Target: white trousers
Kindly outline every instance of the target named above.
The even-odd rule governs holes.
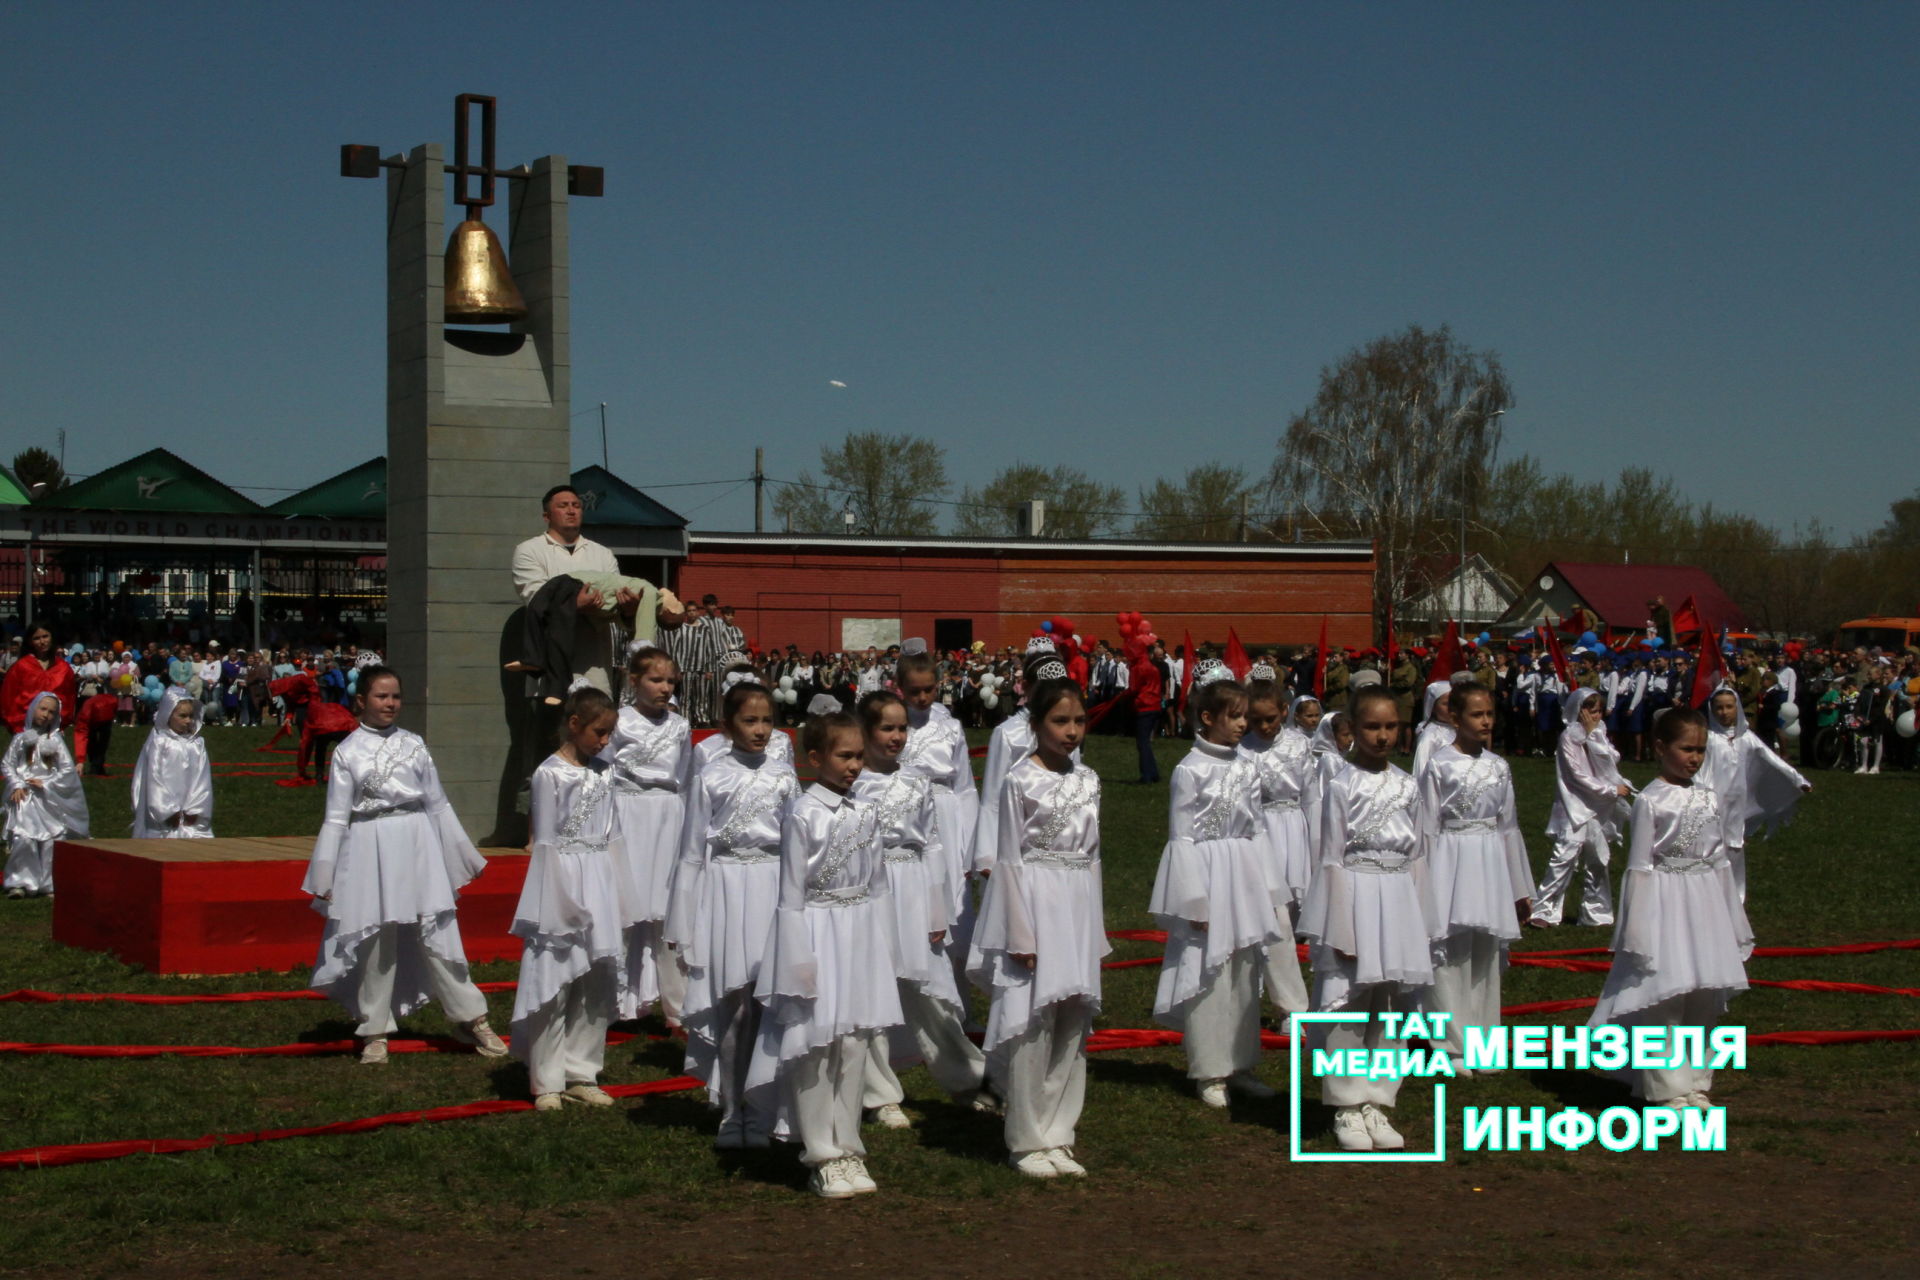
[[[1293,931],[1292,911],[1290,903],[1277,909],[1284,939],[1266,950],[1261,964],[1261,984],[1267,1000],[1284,1015],[1309,1009],[1310,1002],[1299,963]]]
[[[871,1030],[851,1033],[782,1066],[794,1128],[802,1148],[801,1161],[812,1168],[837,1158],[865,1156],[865,1148],[860,1134],[862,1097],[867,1065],[875,1051],[874,1041],[884,1046],[885,1033]]]
[[[677,950],[667,947],[663,937],[663,921],[648,921],[628,926],[625,932],[630,989],[644,999],[657,993],[661,1016],[678,1022],[684,1003],[688,979]],[[644,1004],[639,1011],[645,1013]]]
[[[978,909],[975,883],[970,879],[963,884],[962,905],[959,918],[950,925],[946,942],[947,955],[954,975],[956,988],[963,1002],[969,1001],[972,984],[966,970]]]
[[[1348,1003],[1340,1012],[1352,1013],[1364,1012],[1374,1016],[1366,1023],[1315,1024],[1313,1042],[1330,1051],[1343,1052],[1361,1048],[1371,1052],[1389,1047],[1378,1014],[1390,1011],[1413,1012],[1421,1008],[1426,988],[1405,992],[1393,984],[1383,983],[1353,989]],[[1339,1108],[1357,1107],[1369,1102],[1382,1107],[1394,1106],[1401,1080],[1353,1075],[1327,1075],[1320,1079],[1323,1104]],[[1396,1040],[1390,1043],[1396,1054],[1402,1042]]]
[[[976,1093],[984,1081],[986,1066],[985,1054],[966,1035],[962,1023],[952,1007],[928,995],[917,984],[902,980],[897,984],[906,1026],[926,1067],[939,1086],[956,1098]],[[881,1033],[871,1040],[863,1093],[863,1106],[869,1109],[902,1102],[905,1094],[891,1061],[891,1037]]]
[[[425,973],[432,998],[439,1003],[446,1018],[457,1026],[487,1015],[487,1002],[474,984],[444,959],[431,953],[424,945],[418,924],[387,923],[358,950],[358,1000],[363,1019],[355,1031],[361,1037],[389,1036],[398,1028],[393,1002],[396,977],[403,956]]]
[[[746,1081],[759,1039],[763,1007],[755,1000],[750,986],[742,986],[722,997],[720,1033],[716,1047],[716,1073],[718,1077],[718,1096],[710,1099],[721,1109],[721,1124],[723,1128],[744,1124],[758,1132],[771,1132],[774,1119],[746,1105]]]
[[[11,840],[5,864],[3,886],[5,890],[20,889],[30,894],[52,893],[53,887],[53,852],[54,840],[16,836]]]
[[[1605,926],[1614,923],[1614,911],[1608,873],[1609,848],[1604,830],[1598,821],[1589,821],[1578,830],[1557,840],[1543,880],[1533,895],[1532,918],[1552,926],[1561,922],[1563,902],[1577,872],[1584,872],[1579,919],[1580,924]]]
[[[1501,978],[1505,948],[1501,940],[1483,931],[1471,930],[1451,934],[1440,945],[1444,957],[1433,966],[1433,981],[1427,1007],[1434,1012],[1451,1014],[1444,1037],[1436,1043],[1457,1065],[1464,1054],[1464,1027],[1469,1025],[1491,1027],[1501,1024]]]
[[[1184,1021],[1184,1046],[1190,1079],[1206,1080],[1219,1079],[1257,1067],[1261,1056],[1259,1019],[1262,972],[1267,952],[1249,946],[1238,950],[1209,976],[1199,995],[1188,1004]],[[1299,984],[1296,964],[1294,981]]]
[[[604,1064],[607,1034],[616,1016],[617,980],[607,964],[595,964],[585,975],[569,984],[564,993],[521,1021],[518,1035],[529,1040],[524,1052],[533,1096],[562,1092],[570,1084],[595,1084]]]
[[[1071,1148],[1075,1141],[1075,1127],[1084,1105],[1086,1069],[1085,1045],[1093,1023],[1090,1007],[1085,1001],[1070,998],[1037,1009],[1026,1032],[1001,1046],[995,1055],[1006,1111],[1004,1134],[1009,1151],[1016,1156],[1057,1147]]]
[[[1615,1019],[1616,1024],[1624,1027],[1662,1025],[1671,1028],[1677,1026],[1708,1026],[1716,1023],[1723,1013],[1723,997],[1716,992],[1695,991],[1680,994],[1653,1006]],[[1711,1091],[1715,1073],[1709,1069],[1682,1066],[1617,1073],[1615,1077],[1631,1081],[1635,1096],[1649,1103],[1661,1103],[1696,1092],[1705,1094]]]

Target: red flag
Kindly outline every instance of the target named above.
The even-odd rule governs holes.
[[[1390,673],[1396,662],[1398,653],[1394,626],[1392,605],[1389,601],[1386,612],[1385,640],[1383,647],[1386,668]]]
[[[1538,628],[1552,662],[1556,674],[1565,689],[1571,690],[1573,686],[1572,676],[1556,635],[1551,629],[1543,625]]]
[[[1681,635],[1704,630],[1705,625],[1697,607],[1694,596],[1690,594],[1677,610],[1672,611],[1671,616],[1672,628],[1676,638]]]
[[[1251,668],[1252,662],[1234,629],[1230,625],[1223,659],[1224,663],[1232,673],[1235,680],[1244,682]]]
[[[1464,668],[1464,656],[1461,645],[1457,620],[1449,620],[1437,655],[1428,675],[1429,682],[1448,680],[1453,673]]]
[[[1692,683],[1687,705],[1694,708],[1703,708],[1721,681],[1729,675],[1719,642],[1711,626],[1705,626],[1701,632]]]
[[[1184,715],[1196,665],[1197,653],[1189,630],[1183,629],[1184,659],[1178,708],[1180,714]]]
[[[1326,681],[1328,630],[1328,617],[1323,614],[1316,655],[1313,690],[1316,699],[1324,698]]]

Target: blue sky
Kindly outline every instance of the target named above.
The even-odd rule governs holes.
[[[1589,479],[1638,463],[1673,473],[1689,495],[1789,525],[1815,518],[1857,533],[1914,490],[1920,226],[1920,5],[1403,4],[86,4],[11,6],[0,23],[0,118],[7,120],[6,271],[0,278],[0,453],[67,433],[68,468],[84,474],[160,441],[234,484],[293,489],[385,450],[381,188],[335,176],[338,144],[451,141],[451,98],[462,90],[499,95],[503,162],[554,152],[607,167],[607,198],[577,205],[574,221],[575,460],[598,461],[597,403],[608,402],[613,466],[707,528],[750,527],[748,490],[665,486],[745,476],[759,443],[776,478],[816,468],[819,446],[853,429],[917,432],[945,443],[956,488],[1015,460],[1070,463],[1127,489],[1214,459],[1266,468],[1287,418],[1311,398],[1321,366],[1368,339],[1419,321],[1499,353],[1517,391],[1504,447]]]

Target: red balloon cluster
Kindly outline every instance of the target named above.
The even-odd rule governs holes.
[[[1130,653],[1143,652],[1158,641],[1151,624],[1137,611],[1116,613],[1115,619],[1122,638],[1122,649]]]

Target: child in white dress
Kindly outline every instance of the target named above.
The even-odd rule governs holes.
[[[909,773],[898,761],[909,741],[908,708],[896,694],[882,690],[863,696],[857,710],[865,733],[865,766],[851,787],[853,796],[875,808],[898,947],[897,979],[904,1021],[903,1035],[873,1041],[862,1105],[884,1126],[905,1129],[911,1122],[900,1105],[905,1095],[894,1069],[894,1060],[923,1061],[937,1082],[963,1104],[996,1110],[990,1097],[980,1096],[985,1076],[985,1054],[965,1035],[965,1002],[947,953],[957,945],[951,933],[951,864],[944,859],[945,828],[940,824],[932,781]]]
[[[1300,932],[1313,942],[1313,1007],[1316,1012],[1366,1012],[1368,1022],[1316,1026],[1315,1040],[1332,1052],[1381,1051],[1385,1043],[1380,1013],[1419,1011],[1431,987],[1431,911],[1417,822],[1416,787],[1411,777],[1388,759],[1399,736],[1399,715],[1392,693],[1375,684],[1356,693],[1351,706],[1353,757],[1325,781],[1318,830],[1320,862],[1303,911]],[[1335,1108],[1334,1139],[1346,1150],[1396,1150],[1406,1145],[1383,1112],[1397,1101],[1399,1079],[1330,1074],[1321,1080],[1323,1102]]]
[[[203,703],[176,687],[165,692],[153,718],[153,729],[140,751],[132,778],[132,833],[135,838],[212,838],[213,787],[208,748],[200,732]]]
[[[1301,1011],[1308,1006],[1292,930],[1309,883],[1312,854],[1310,831],[1302,805],[1311,766],[1311,729],[1302,733],[1283,710],[1282,691],[1273,679],[1256,679],[1248,685],[1248,730],[1239,747],[1254,759],[1259,772],[1262,824],[1256,838],[1277,909],[1283,916],[1284,940],[1269,948],[1263,963],[1263,994],[1283,1014]],[[1295,700],[1311,705],[1317,723],[1318,701],[1308,698]]]
[[[1006,1107],[1005,1135],[1012,1167],[1030,1177],[1084,1176],[1085,1168],[1074,1158],[1075,1130],[1085,1100],[1085,1043],[1101,1003],[1100,962],[1111,950],[1105,934],[1100,865],[1100,783],[1097,773],[1073,760],[1087,731],[1084,696],[1073,680],[1046,679],[1029,691],[1026,716],[1036,741],[1032,753],[1010,766],[993,810],[998,826],[995,869],[985,888],[969,966],[973,981],[992,996],[984,1046]]]
[[[932,657],[923,650],[902,656],[896,667],[895,683],[906,711],[908,727],[906,743],[898,758],[899,771],[928,780],[941,832],[940,852],[947,861],[947,878],[953,898],[949,925],[953,944],[947,951],[955,983],[964,1001],[967,988],[965,964],[977,910],[970,888],[968,858],[980,812],[980,799],[975,787],[969,747],[963,727],[937,699],[937,675]]]
[[[9,742],[1,769],[7,800],[5,832],[9,845],[2,883],[7,897],[49,896],[54,892],[53,855],[57,840],[90,836],[90,818],[83,785],[73,757],[60,732],[60,702],[57,694],[49,691],[36,695],[27,705],[24,729]]]
[[[1465,1026],[1498,1026],[1501,1014],[1501,974],[1507,962],[1507,950],[1527,916],[1532,878],[1519,825],[1510,768],[1489,746],[1495,720],[1493,693],[1476,682],[1454,687],[1448,698],[1454,730],[1454,742],[1435,749],[1417,780],[1435,924],[1432,1010],[1451,1014],[1441,1045],[1462,1073]]]
[[[722,1112],[715,1146],[724,1149],[768,1146],[775,1116],[745,1098],[747,1074],[759,1033],[760,1007],[754,997],[780,891],[780,854],[783,818],[800,789],[792,766],[773,758],[767,746],[776,736],[770,691],[756,684],[735,684],[722,699],[722,729],[731,748],[698,769],[688,799],[679,857],[672,884],[666,933],[687,971],[687,992],[681,1015],[687,1032],[687,1072],[706,1083],[710,1103]]]
[[[1711,1026],[1723,1016],[1732,995],[1747,989],[1744,965],[1753,948],[1752,931],[1739,898],[1723,837],[1720,798],[1697,780],[1707,749],[1706,723],[1700,712],[1672,707],[1657,719],[1651,733],[1662,776],[1646,787],[1633,806],[1631,836],[1619,918],[1611,947],[1616,957],[1588,1025]],[[1670,1107],[1708,1107],[1713,1071],[1683,1066],[1625,1072],[1638,1098]]]
[[[1169,837],[1161,857],[1149,909],[1168,934],[1154,1008],[1156,1021],[1183,1031],[1188,1070],[1203,1104],[1226,1108],[1229,1088],[1253,1098],[1270,1098],[1274,1092],[1253,1074],[1260,1060],[1259,1010],[1263,965],[1270,948],[1291,944],[1290,928],[1284,933],[1256,838],[1262,828],[1259,770],[1254,756],[1237,750],[1246,728],[1247,693],[1217,663],[1196,675],[1191,704],[1195,735],[1192,752],[1175,768],[1170,785]],[[1297,1000],[1290,992],[1282,999],[1303,1007],[1305,992],[1301,983]]]
[[[868,1062],[884,1049],[889,1030],[902,1024],[897,967],[898,948],[877,807],[851,791],[863,768],[866,743],[856,718],[839,712],[810,718],[803,731],[804,752],[818,779],[789,806],[783,826],[778,907],[755,995],[766,1007],[747,1086],[750,1097],[779,1091],[777,1136],[798,1138],[814,1193],[833,1200],[877,1190],[865,1167],[860,1127]]]
[[[1013,768],[1033,754],[1038,739],[1030,716],[1016,712],[996,726],[990,736],[983,767],[978,816],[974,826],[972,843],[967,860],[969,875],[989,876],[996,862],[1000,826],[996,808],[1005,788],[1006,777]],[[1067,679],[1067,669],[1050,639],[1036,638],[1028,643],[1023,671],[1023,686],[1030,691],[1046,680]],[[1081,762],[1077,745],[1072,756],[1075,764]]]
[[[613,803],[619,818],[619,841],[614,851],[618,883],[621,891],[627,975],[619,1017],[636,1018],[657,1000],[668,1025],[677,1027],[687,982],[677,954],[665,946],[664,927],[694,769],[689,723],[669,706],[678,672],[673,657],[655,646],[636,646],[627,662],[631,703],[621,709],[604,757],[612,770]]]
[[[1611,842],[1618,840],[1632,791],[1618,770],[1618,756],[1607,737],[1604,722],[1604,697],[1598,689],[1576,689],[1569,700],[1573,719],[1562,733],[1556,751],[1556,800],[1546,833],[1556,841],[1544,876],[1534,894],[1530,925],[1545,928],[1561,923],[1563,902],[1577,873],[1584,875],[1579,922],[1588,926],[1614,923],[1613,903],[1607,870]]]
[[[524,941],[512,1021],[514,1057],[526,1064],[536,1111],[559,1111],[566,1102],[598,1107],[611,1106],[613,1099],[598,1087],[608,1031],[625,999],[628,974],[618,869],[613,850],[619,841],[617,811],[612,798],[612,768],[601,758],[618,720],[614,703],[605,693],[589,686],[569,693],[562,710],[564,741],[534,772],[531,782],[531,857],[511,932]]]
[[[1812,791],[1812,784],[1749,729],[1739,693],[1730,686],[1721,686],[1709,699],[1706,759],[1698,781],[1717,793],[1722,815],[1722,837],[1742,904],[1746,896],[1745,842],[1752,834],[1773,829],[1791,820],[1801,795]]]
[[[387,1062],[387,1038],[404,1018],[434,998],[454,1027],[454,1035],[488,1057],[504,1057],[507,1047],[488,1025],[486,999],[471,982],[455,909],[456,893],[486,866],[455,817],[422,738],[395,725],[403,700],[400,678],[389,667],[373,666],[360,671],[356,707],[361,725],[335,749],[330,765],[325,817],[303,886],[326,920],[311,985],[342,1005],[356,1021],[363,1065]]]

